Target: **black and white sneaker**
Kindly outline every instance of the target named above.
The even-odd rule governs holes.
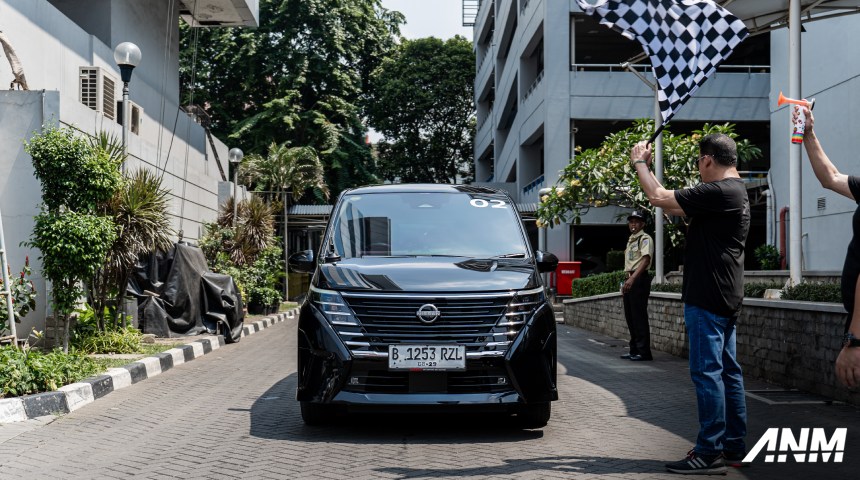
[[[725,461],[721,454],[711,456],[701,455],[692,450],[690,450],[685,458],[677,462],[671,463],[665,465],[668,471],[674,473],[692,475],[725,475],[727,472]]]

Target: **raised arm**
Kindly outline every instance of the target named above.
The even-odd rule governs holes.
[[[671,215],[685,216],[685,213],[677,201],[674,194],[674,190],[667,190],[659,183],[650,169],[651,161],[651,147],[644,140],[635,145],[631,151],[630,158],[632,164],[637,173],[642,188],[652,206],[663,208],[665,212]]]
[[[851,192],[848,182],[848,175],[840,173],[832,163],[824,152],[822,147],[813,129],[814,123],[814,117],[811,111],[807,107],[802,107],[802,111],[806,116],[806,126],[804,134],[804,145],[812,167],[817,178],[823,187],[833,191],[851,199],[856,200]],[[792,112],[792,117],[796,114]]]

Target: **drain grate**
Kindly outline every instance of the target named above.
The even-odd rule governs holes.
[[[833,400],[822,396],[799,390],[792,389],[790,390],[748,390],[745,392],[747,397],[752,398],[770,405],[805,404],[833,404]]]

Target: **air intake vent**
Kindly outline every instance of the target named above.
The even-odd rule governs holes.
[[[826,208],[826,198],[824,197],[819,197],[817,200],[817,208],[819,211],[827,209]]]
[[[106,71],[99,67],[91,67],[80,67],[79,71],[80,75],[80,83],[79,98],[82,104],[96,111],[101,113],[106,117],[112,120],[116,120],[116,95],[115,91],[116,83],[116,79]]]

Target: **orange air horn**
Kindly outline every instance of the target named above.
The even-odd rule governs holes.
[[[793,104],[792,125],[791,143],[796,144],[802,143],[805,129],[805,117],[801,112],[801,107],[806,107],[811,110],[813,109],[815,98],[807,100],[805,99],[799,100],[785,97],[780,90],[777,106],[781,106],[786,103]]]
[[[780,90],[777,106],[781,106],[787,103],[796,105],[805,106],[810,109],[812,109],[814,104],[815,98],[809,100],[805,99],[801,99],[801,100],[789,98],[784,96]]]

